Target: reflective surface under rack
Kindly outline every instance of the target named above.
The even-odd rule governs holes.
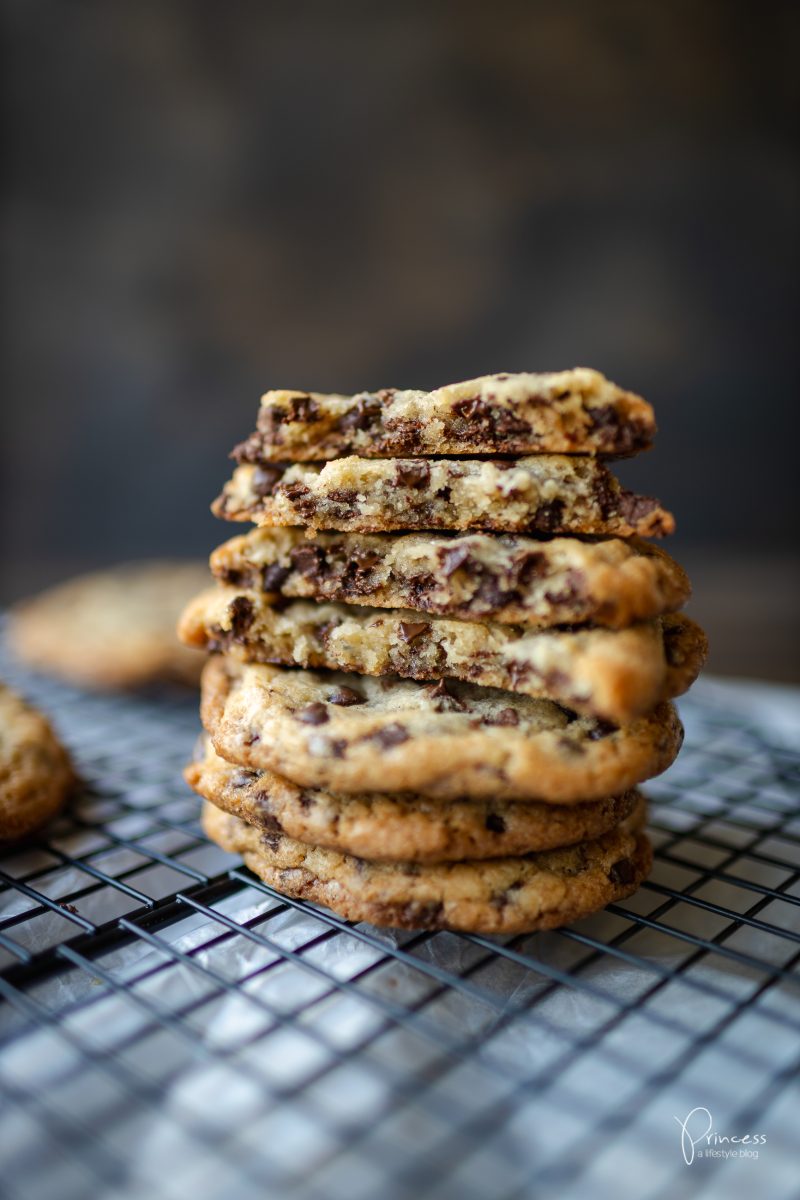
[[[796,725],[780,720],[799,700],[789,691],[766,705],[744,689],[707,681],[681,704],[688,740],[676,767],[648,787],[657,860],[652,877],[636,896],[566,930],[504,939],[354,927],[310,905],[281,898],[202,836],[197,801],[179,777],[199,729],[194,696],[96,697],[28,675],[2,657],[0,676],[51,714],[87,782],[70,811],[41,837],[0,856],[0,1193],[31,1200],[113,1196],[209,1200],[273,1196],[352,1200],[420,1196],[470,1198],[559,1197],[793,1196],[797,1185],[797,1070],[800,1063],[800,825]]]

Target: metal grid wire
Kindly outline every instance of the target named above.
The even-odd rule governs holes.
[[[197,803],[179,777],[197,733],[196,700],[184,696],[98,697],[30,676],[0,656],[0,675],[52,715],[87,784],[69,811],[40,838],[3,853],[0,870],[0,1191],[29,1200],[94,1196],[208,1198],[277,1195],[316,1198],[601,1196],[790,1196],[796,1191],[796,1074],[800,1058],[797,963],[800,958],[799,756],[770,742],[762,727],[721,709],[702,689],[682,706],[688,740],[676,767],[649,787],[657,859],[653,876],[635,896],[565,930],[507,938],[386,931],[347,923],[316,907],[279,896],[202,836]],[[758,1159],[683,1161],[675,1118],[707,1107],[720,1134],[765,1133]]]

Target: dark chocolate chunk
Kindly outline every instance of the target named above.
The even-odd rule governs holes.
[[[437,712],[452,711],[468,711],[467,707],[456,695],[452,693],[445,678],[441,678],[435,685],[429,685],[424,689],[427,696],[435,702],[435,708]]]
[[[461,545],[445,552],[442,567],[443,572],[448,578],[459,569],[466,566],[470,561],[470,551],[467,546]]]
[[[257,466],[251,475],[251,488],[256,496],[263,497],[272,494],[276,485],[284,475],[285,466]]]
[[[345,739],[332,739],[329,744],[330,754],[335,758],[344,758],[348,743]]]
[[[417,622],[411,622],[401,621],[399,625],[401,638],[407,643],[411,643],[413,641],[429,628],[428,623],[423,621]]]
[[[437,929],[441,927],[444,910],[443,902],[427,901],[410,901],[397,909],[397,920],[401,926],[411,926],[419,928]]]
[[[235,597],[228,605],[228,612],[232,635],[236,641],[243,641],[246,633],[255,619],[255,613],[252,601],[248,597],[240,595]]]
[[[485,828],[489,831],[495,833],[504,833],[507,827],[505,821],[500,815],[494,813],[490,813],[486,815],[485,824]]]
[[[660,507],[658,500],[652,497],[639,495],[628,490],[620,490],[617,500],[617,510],[620,515],[633,525],[651,514]]]
[[[312,725],[320,725],[329,722],[329,715],[324,704],[320,702],[312,702],[299,711],[296,716],[299,721]]]
[[[367,429],[380,414],[381,406],[372,396],[367,394],[358,397],[353,405],[339,418],[337,426],[340,431],[347,432]]]
[[[347,686],[339,686],[328,697],[328,702],[340,706],[350,706],[360,704],[365,702],[365,697],[357,691]]]
[[[623,858],[612,865],[608,873],[609,881],[621,886],[627,886],[634,882],[636,875],[636,871],[633,862],[629,859]]]
[[[309,545],[294,547],[289,555],[294,569],[311,581],[318,582],[323,572],[323,567],[325,563],[325,553],[319,546]]]
[[[544,502],[537,507],[532,523],[533,527],[542,532],[555,532],[562,526],[565,503],[560,499],[553,500]]]
[[[429,482],[430,476],[430,467],[427,462],[415,460],[401,460],[395,464],[396,481],[398,485],[413,488],[421,488]]]
[[[340,488],[333,489],[328,493],[328,497],[332,502],[352,506],[358,497],[358,493],[357,489],[351,488]]]
[[[279,591],[282,585],[290,574],[290,569],[277,563],[265,565],[262,571],[261,584],[262,590],[267,593],[277,591]]]
[[[390,748],[401,744],[408,740],[410,735],[403,725],[396,723],[392,723],[378,730],[371,735],[372,739],[377,741],[385,748]]]
[[[310,395],[305,394],[291,397],[284,418],[289,421],[309,423],[317,420],[319,413],[318,405]]]
[[[297,481],[291,481],[283,485],[282,489],[285,496],[293,503],[305,496],[309,494],[310,490],[307,486]]]
[[[597,719],[593,728],[588,733],[589,740],[599,740],[618,731],[618,726],[603,720]]]
[[[300,791],[298,798],[298,804],[302,810],[307,811],[315,804],[314,798],[308,793],[304,791]]]
[[[599,441],[602,450],[624,455],[631,454],[648,446],[651,440],[651,431],[638,419],[627,419],[612,405],[599,405],[587,408],[587,414],[591,422],[592,430],[600,433]]]
[[[486,717],[484,723],[488,725],[499,726],[517,726],[519,723],[519,717],[517,711],[511,707],[506,707],[496,713]]]
[[[530,428],[527,422],[515,416],[509,408],[489,402],[479,397],[456,400],[451,409],[458,419],[458,434],[466,440],[470,437],[479,438],[489,438],[494,441],[500,438],[510,438],[516,436],[530,436]]]

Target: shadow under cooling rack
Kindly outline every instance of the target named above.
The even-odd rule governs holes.
[[[39,838],[5,852],[0,862],[0,1191],[25,1200],[118,1197],[300,1196],[324,1200],[421,1196],[471,1198],[583,1196],[669,1200],[676,1195],[795,1195],[800,933],[800,760],[729,688],[703,683],[682,705],[688,741],[675,767],[648,787],[656,862],[652,877],[635,896],[565,930],[506,938],[387,931],[343,922],[322,909],[277,895],[201,835],[197,802],[179,776],[197,734],[196,701],[174,696],[98,697],[31,676],[2,660],[2,677],[51,714],[82,771],[86,786],[68,813]],[[679,1125],[694,1109],[708,1111],[713,1133],[697,1142],[691,1166],[683,1158]],[[706,1118],[699,1110],[687,1127],[699,1136]],[[714,1141],[761,1134],[764,1142]]]

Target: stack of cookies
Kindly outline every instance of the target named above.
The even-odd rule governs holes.
[[[428,392],[392,389],[349,396],[273,390],[262,398],[257,430],[233,452],[239,464],[213,509],[223,519],[255,522],[257,528],[220,546],[210,558],[217,585],[188,605],[179,628],[184,642],[213,652],[204,672],[201,713],[206,736],[186,779],[205,800],[204,827],[210,836],[281,893],[318,902],[349,919],[389,926],[507,933],[559,926],[633,893],[652,862],[638,784],[671,765],[683,736],[671,699],[691,686],[707,649],[701,629],[678,611],[689,596],[689,580],[672,558],[642,538],[671,533],[674,519],[656,500],[622,489],[605,460],[646,449],[655,434],[652,408],[592,370],[578,369],[554,374],[497,374]]]

